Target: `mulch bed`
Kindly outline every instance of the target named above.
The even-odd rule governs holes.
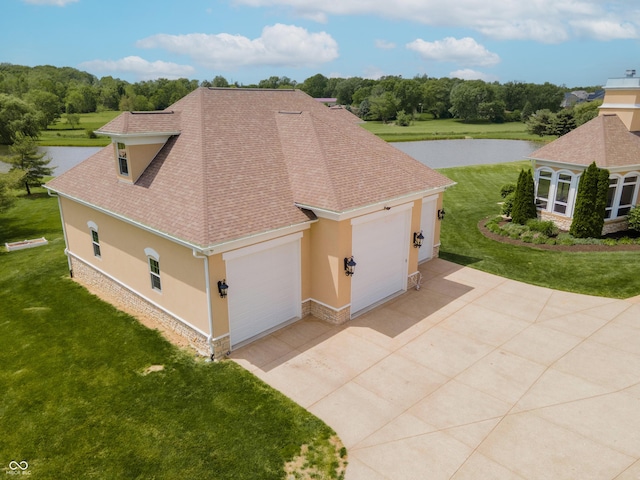
[[[557,251],[576,252],[603,252],[626,251],[640,251],[640,245],[617,245],[613,246],[605,245],[554,245],[527,243],[521,240],[499,235],[488,230],[485,226],[489,219],[484,218],[478,224],[478,228],[483,235],[488,238],[499,242],[519,246],[523,246],[536,249]]]

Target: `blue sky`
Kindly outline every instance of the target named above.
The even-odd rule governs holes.
[[[640,2],[636,0],[196,0],[4,0],[0,22],[0,62],[34,66],[44,64],[75,67],[100,77],[109,75],[132,82],[163,77],[211,80],[216,74],[245,85],[273,76],[285,76],[300,82],[318,72],[326,76],[378,78],[385,75],[475,78],[491,81],[549,82],[570,87],[604,84],[609,77],[622,76],[627,69],[640,69]]]

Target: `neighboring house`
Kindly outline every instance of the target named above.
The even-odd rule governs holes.
[[[327,107],[299,90],[275,90],[199,88],[161,112],[125,112],[96,132],[111,137],[112,144],[46,185],[50,192],[58,195],[71,276],[113,301],[158,319],[189,339],[194,346],[219,358],[230,350],[309,314],[339,324],[414,285],[419,276],[418,263],[438,255],[440,229],[438,219],[444,190],[454,183],[358,126],[359,119],[344,109]],[[415,240],[422,240],[422,248],[414,248]]]
[[[536,201],[541,218],[553,220],[560,228],[568,230],[571,225],[580,176],[591,163],[595,162],[598,167],[610,170],[610,185],[603,234],[626,230],[628,226],[626,216],[632,207],[640,203],[640,78],[634,77],[635,73],[626,77],[609,79],[605,88],[605,98],[599,116],[532,153],[529,158],[533,160],[536,188]]]

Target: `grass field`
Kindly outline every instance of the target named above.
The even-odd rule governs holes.
[[[8,475],[8,463],[26,461],[31,479],[99,478],[104,479],[284,479],[284,463],[299,453],[302,444],[311,444],[312,462],[323,475],[317,478],[335,478],[335,449],[330,443],[331,429],[315,417],[232,362],[209,363],[169,344],[157,331],[148,329],[131,317],[106,304],[69,279],[56,199],[36,188],[37,194],[19,198],[15,207],[0,216],[0,243],[44,236],[51,242],[47,246],[8,253],[0,248],[0,465]],[[152,365],[162,365],[164,370],[147,374],[145,370]]]
[[[638,262],[640,255],[637,251],[581,252],[548,251],[527,247],[504,244],[484,237],[477,228],[478,222],[485,217],[500,214],[500,187],[506,183],[516,183],[520,169],[530,167],[529,162],[515,162],[506,164],[463,167],[438,170],[459,183],[445,192],[445,208],[447,213],[442,225],[440,257],[444,259],[516,280],[560,290],[617,298],[625,298],[640,295],[640,276],[638,272]]]
[[[541,137],[527,133],[525,124],[521,122],[512,122],[500,124],[495,124],[484,122],[466,123],[456,119],[439,119],[437,120],[427,120],[415,121],[409,126],[404,127],[393,124],[384,124],[380,122],[369,122],[362,124],[364,128],[389,142],[408,141],[454,139],[472,138],[485,139],[501,139],[549,141],[557,137]]]
[[[117,111],[105,111],[97,113],[80,114],[80,122],[73,130],[66,121],[64,117],[59,120],[54,125],[50,125],[48,129],[41,132],[38,142],[42,146],[104,146],[110,144],[110,139],[107,137],[89,138],[88,133],[98,129],[121,113]]]

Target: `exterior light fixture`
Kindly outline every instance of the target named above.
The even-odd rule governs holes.
[[[351,276],[354,274],[356,263],[353,258],[353,256],[349,257],[351,258],[344,258],[344,267],[345,273],[347,276]]]
[[[446,212],[445,212],[444,208],[438,210],[437,215],[439,220],[443,220],[445,216]]]
[[[413,237],[413,244],[414,248],[419,248],[422,246],[422,242],[424,238],[422,230],[418,231],[420,232],[414,232]]]
[[[226,283],[225,279],[221,280],[223,281],[218,281],[217,286],[218,284],[218,290],[221,298],[226,298],[227,296],[228,286]]]

